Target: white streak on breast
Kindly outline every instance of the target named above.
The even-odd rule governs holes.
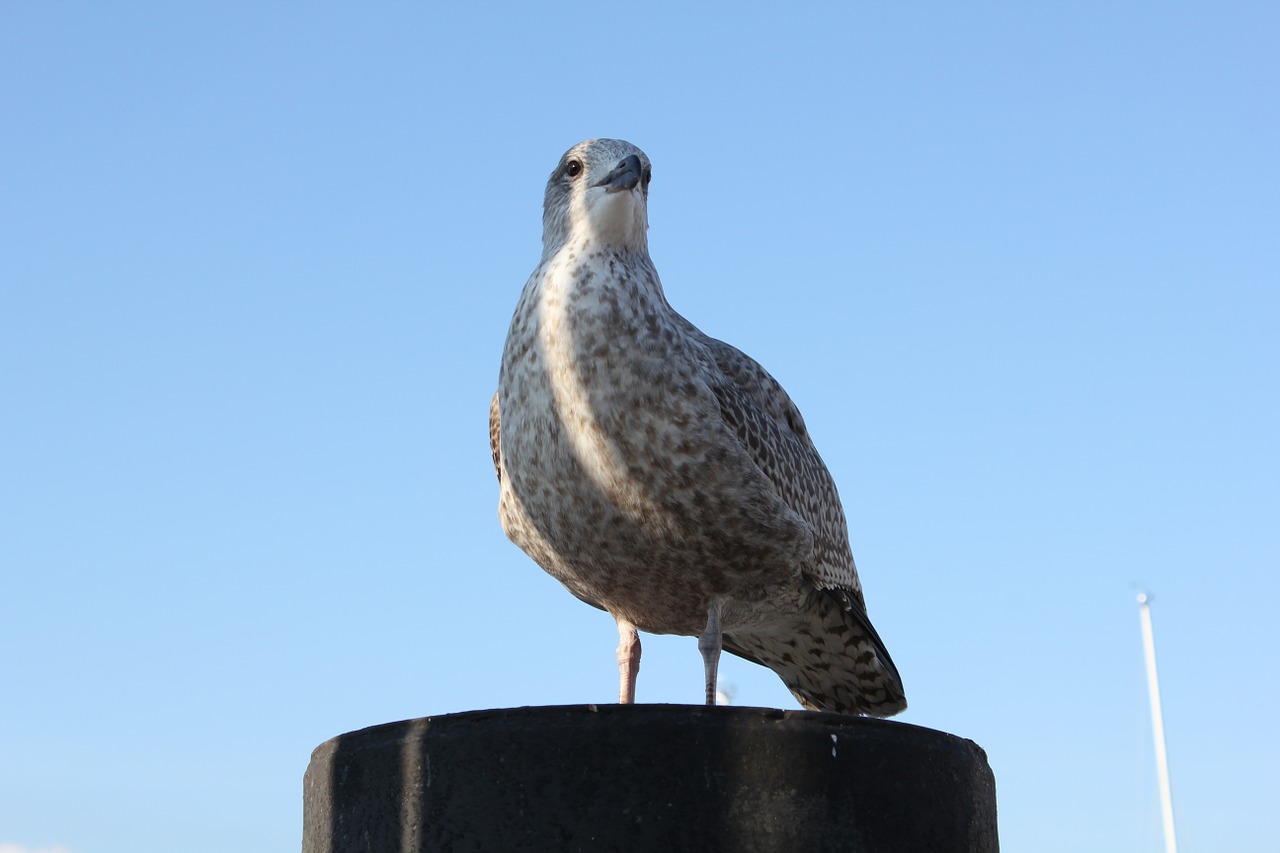
[[[620,452],[601,426],[589,389],[582,378],[591,371],[579,370],[580,357],[574,326],[574,314],[586,315],[598,307],[592,293],[572,293],[573,277],[564,263],[553,262],[544,281],[539,300],[539,343],[546,362],[547,375],[554,403],[555,414],[565,426],[562,432],[584,472],[598,488],[611,495],[618,492],[626,475],[626,467]]]

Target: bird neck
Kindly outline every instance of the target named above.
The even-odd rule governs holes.
[[[545,309],[563,305],[571,311],[590,310],[589,306],[611,311],[634,309],[645,306],[659,310],[670,310],[657,272],[645,248],[632,249],[609,243],[601,243],[586,238],[568,242],[544,261],[541,275],[536,276],[539,299]]]

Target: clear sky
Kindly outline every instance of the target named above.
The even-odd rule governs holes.
[[[6,3],[0,17],[0,850],[105,853],[295,850],[301,835],[301,779],[312,748],[333,735],[381,722],[481,708],[613,701],[617,680],[613,621],[569,595],[501,535],[486,424],[504,334],[521,287],[538,260],[544,180],[565,148],[592,135],[628,138],[653,159],[650,246],[672,304],[697,324],[758,358],[791,391],[841,489],[871,615],[903,675],[912,707],[899,719],[964,735],[986,748],[997,779],[1005,851],[1160,851],[1158,803],[1142,666],[1136,584],[1151,589],[1180,839],[1186,851],[1275,852],[1277,654],[1273,634],[1280,533],[1280,12],[1274,3],[568,4]],[[692,638],[646,638],[640,702],[699,702],[702,664]],[[736,704],[797,708],[772,672],[732,658],[722,668]]]

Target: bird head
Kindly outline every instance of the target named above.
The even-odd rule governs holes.
[[[584,241],[592,244],[609,246],[626,251],[647,252],[647,196],[652,166],[644,152],[628,142],[611,139],[593,139],[577,144],[564,154],[548,180],[544,204],[544,257],[548,257],[570,242]]]

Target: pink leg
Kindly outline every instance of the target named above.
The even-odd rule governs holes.
[[[641,644],[635,625],[620,617],[616,617],[620,641],[617,651],[617,659],[621,676],[619,699],[619,704],[633,704],[635,700],[635,693],[641,655]]]

